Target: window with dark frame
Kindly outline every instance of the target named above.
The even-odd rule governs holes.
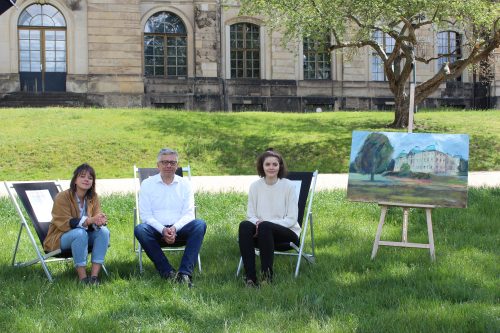
[[[304,39],[303,46],[303,61],[304,79],[331,79],[331,53],[328,48],[329,42],[328,36],[324,41],[320,42],[309,39]]]
[[[249,23],[238,23],[230,26],[230,62],[231,78],[260,78],[260,27],[257,25]]]
[[[173,13],[164,11],[155,14],[149,18],[145,25],[144,34],[144,72],[145,76],[182,77],[187,77],[187,30],[181,18]]]
[[[449,62],[451,63],[456,61],[462,57],[461,50],[461,38],[460,34],[454,31],[443,31],[437,33],[438,51],[438,68],[440,69],[444,63]],[[457,81],[461,81],[461,76],[456,78]]]
[[[387,81],[387,78],[385,74],[383,61],[377,53],[373,51],[372,56],[372,61],[371,72],[373,81]],[[392,53],[395,45],[395,41],[392,37],[387,34],[380,31],[375,31],[373,35],[373,39],[381,46],[388,56]]]

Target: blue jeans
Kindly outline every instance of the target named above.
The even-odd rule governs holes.
[[[87,264],[88,248],[92,247],[91,261],[92,263],[103,264],[106,253],[109,245],[110,235],[109,229],[104,226],[99,229],[92,231],[88,231],[82,228],[75,228],[63,234],[60,241],[61,250],[67,250],[71,249],[72,254],[75,265],[75,267],[84,266]]]
[[[204,237],[206,230],[206,223],[200,219],[196,219],[183,226],[177,233],[176,238],[176,242],[185,242],[185,249],[178,271],[183,274],[192,275]],[[167,245],[159,232],[147,223],[141,223],[135,227],[134,232],[135,236],[150,259],[151,259],[161,276],[167,276],[173,269],[161,248]]]

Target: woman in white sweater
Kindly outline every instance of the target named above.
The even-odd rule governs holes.
[[[246,285],[252,287],[258,286],[255,264],[255,258],[254,247],[258,247],[260,251],[262,280],[271,282],[273,275],[273,263],[275,244],[293,242],[298,245],[299,241],[300,227],[298,223],[298,199],[292,182],[285,178],[287,170],[284,160],[278,152],[269,149],[258,157],[256,165],[258,174],[261,178],[250,185],[248,198],[247,219],[239,224],[239,246],[246,274],[245,281]]]

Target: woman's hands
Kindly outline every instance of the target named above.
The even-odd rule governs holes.
[[[107,224],[107,217],[104,213],[100,213],[92,217],[87,218],[86,222],[87,226],[89,226],[93,224],[98,227],[100,227]]]
[[[256,230],[254,235],[253,236],[253,237],[257,237],[258,235],[258,228],[259,224],[263,222],[262,220],[258,220],[257,222],[256,220]]]

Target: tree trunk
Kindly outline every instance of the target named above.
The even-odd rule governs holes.
[[[408,128],[409,112],[409,98],[404,91],[401,93],[395,94],[395,117],[393,123],[389,127],[396,128]]]

